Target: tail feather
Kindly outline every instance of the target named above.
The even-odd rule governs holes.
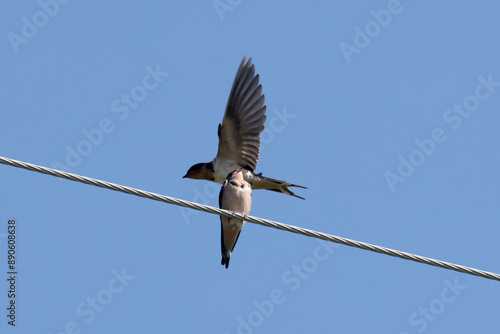
[[[271,178],[263,176],[260,174],[255,174],[255,178],[252,183],[252,189],[264,189],[273,191],[281,193],[299,198],[305,200],[305,198],[297,195],[288,188],[291,187],[296,187],[300,188],[307,189],[307,187],[302,186]]]
[[[221,225],[221,248],[222,258],[221,263],[224,267],[225,264],[226,269],[227,269],[229,265],[230,255],[231,257],[231,252],[228,252],[225,245],[224,240],[224,232],[222,222]]]
[[[230,256],[226,256],[224,253],[222,256],[221,264],[222,264],[227,270],[229,265]]]
[[[238,232],[235,238],[234,239],[234,234],[232,235],[228,231],[226,234],[227,239],[225,239],[224,226],[223,228],[222,220],[222,216],[221,218],[221,250],[222,256],[221,263],[226,269],[228,268],[230,259],[235,246],[239,238],[241,232],[241,228]],[[229,245],[233,244],[232,245],[231,249],[227,249],[226,244]]]

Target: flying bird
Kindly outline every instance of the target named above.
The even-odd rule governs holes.
[[[239,167],[239,169],[229,173],[222,186],[219,196],[219,208],[242,214],[248,215],[250,210],[252,198],[252,192],[250,184],[244,180],[243,173],[243,169]],[[239,219],[220,216],[221,222],[221,249],[222,257],[221,264],[228,268],[231,255],[245,222],[245,221]]]
[[[259,83],[259,75],[255,73],[255,68],[250,57],[246,63],[246,55],[242,61],[237,72],[229,97],[222,122],[218,127],[219,146],[217,156],[210,162],[196,164],[189,168],[184,178],[211,180],[218,183],[223,183],[229,173],[242,167],[243,178],[250,184],[253,189],[265,189],[305,199],[294,194],[288,187],[307,188],[276,179],[270,178],[254,173],[260,153],[260,135],[263,131],[266,118],[265,98],[262,92],[262,87]]]

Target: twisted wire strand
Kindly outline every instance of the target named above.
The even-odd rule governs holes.
[[[247,216],[210,206],[184,200],[137,189],[70,173],[28,163],[3,157],[0,157],[0,163],[11,166],[50,175],[69,180],[83,183],[104,188],[129,194],[201,211],[245,220],[245,221],[273,228],[341,244],[408,260],[438,267],[484,278],[500,281],[500,275],[498,274],[451,263],[413,254],[353,240],[286,224],[251,216]]]

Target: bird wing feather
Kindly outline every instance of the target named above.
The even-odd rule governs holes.
[[[260,149],[260,135],[264,129],[264,125],[266,118],[266,114],[265,97],[262,93],[262,87],[259,83],[259,74],[255,75],[255,68],[250,57],[246,63],[246,55],[242,61],[238,70],[230,93],[222,123],[218,126],[219,146],[216,159],[224,159],[236,162],[240,166],[245,168],[253,172],[256,168],[259,157]]]

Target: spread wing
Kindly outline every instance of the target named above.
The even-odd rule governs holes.
[[[227,159],[235,162],[240,166],[254,172],[256,168],[260,150],[260,135],[264,128],[266,107],[264,104],[265,98],[262,92],[262,87],[259,83],[259,74],[255,75],[255,69],[253,64],[251,64],[251,57],[245,64],[246,55],[242,61],[236,75],[229,97],[224,117],[222,123],[218,126],[219,147],[216,159]]]

